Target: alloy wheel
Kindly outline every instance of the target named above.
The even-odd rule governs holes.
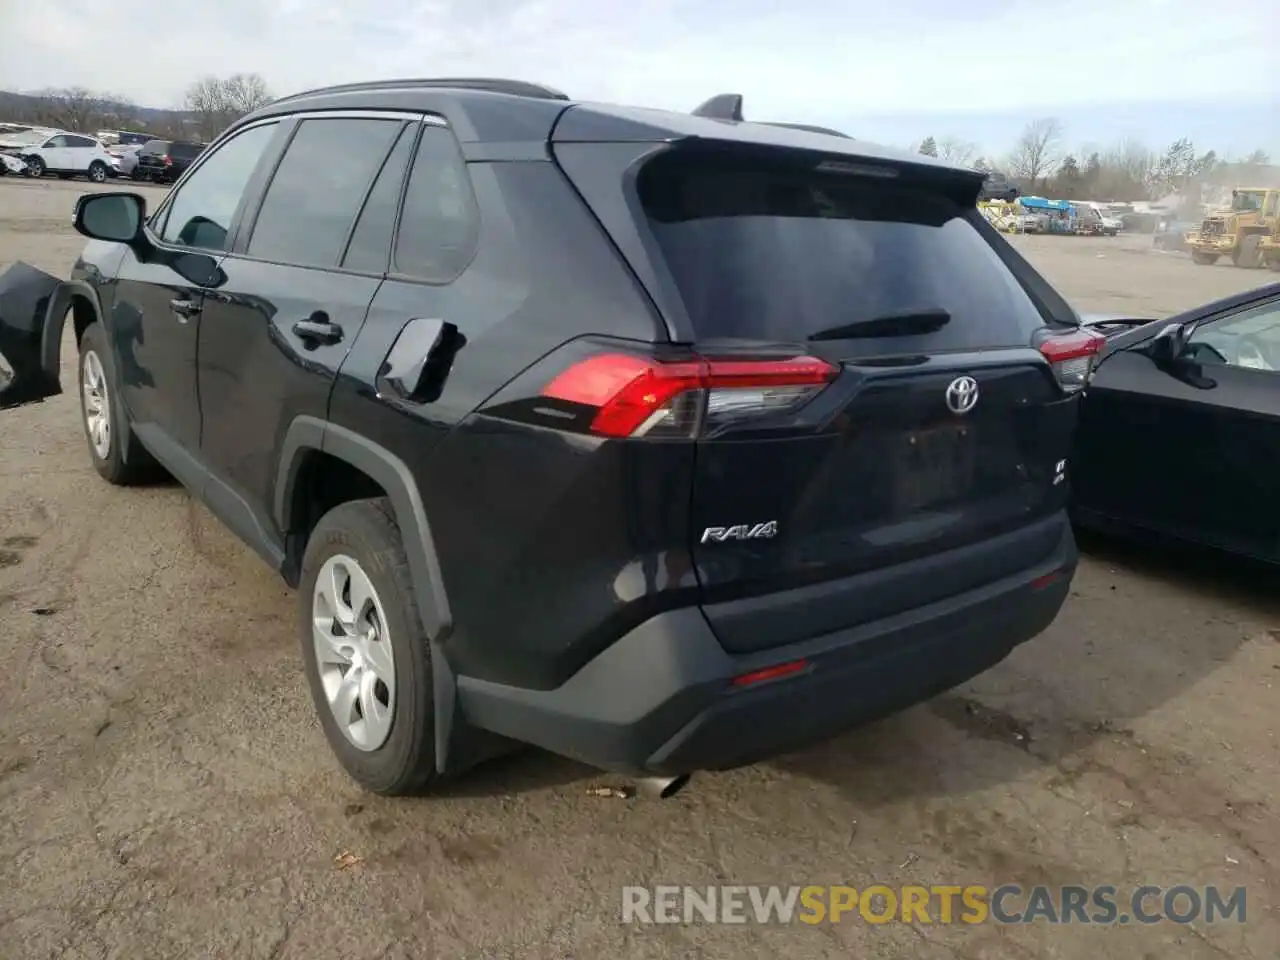
[[[85,351],[82,361],[82,395],[86,430],[95,453],[100,460],[106,460],[110,454],[112,435],[109,398],[105,372],[100,359],[93,350]]]

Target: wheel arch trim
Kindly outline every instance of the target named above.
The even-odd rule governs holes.
[[[456,706],[456,682],[444,652],[444,645],[452,633],[453,622],[440,565],[425,508],[415,480],[406,464],[392,452],[360,435],[327,420],[305,415],[293,419],[282,443],[273,500],[274,518],[282,532],[292,530],[296,485],[307,458],[317,452],[333,456],[364,472],[381,486],[386,493],[400,531],[413,582],[414,596],[428,641],[433,677],[436,767],[441,773],[447,768],[448,752]]]

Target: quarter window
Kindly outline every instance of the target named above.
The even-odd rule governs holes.
[[[304,266],[331,267],[338,265],[356,216],[375,177],[402,126],[402,121],[354,118],[304,119],[287,149],[267,191],[247,249],[249,256]]]
[[[168,208],[161,236],[168,243],[214,251],[226,250],[230,226],[249,180],[278,127],[275,123],[253,127],[238,134],[217,148],[180,188]]]
[[[394,253],[394,271],[398,274],[438,282],[451,281],[464,269],[474,255],[479,223],[477,208],[466,166],[454,137],[447,128],[431,125],[425,127],[410,175]]]

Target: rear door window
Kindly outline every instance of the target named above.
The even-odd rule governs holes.
[[[741,338],[796,342],[819,331],[905,313],[946,311],[951,320],[932,333],[848,340],[850,353],[955,350],[1029,344],[1033,331],[1043,323],[1035,304],[968,218],[973,212],[940,194],[872,179],[799,168],[773,167],[725,156],[684,156],[675,151],[651,161],[641,172],[638,188],[649,224],[699,338]]]
[[[417,134],[417,125],[407,125],[385,163],[365,202],[350,240],[342,265],[349,269],[383,274],[387,268],[396,215],[403,185],[406,166]]]

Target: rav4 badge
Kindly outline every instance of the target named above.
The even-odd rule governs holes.
[[[726,527],[713,526],[705,529],[701,537],[701,543],[720,543],[730,541],[738,541],[770,539],[776,536],[778,532],[778,525],[777,520],[753,524],[743,524]]]

